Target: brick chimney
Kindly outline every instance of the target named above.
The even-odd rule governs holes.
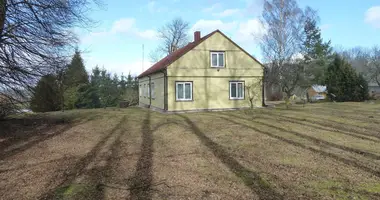
[[[201,38],[201,32],[199,31],[195,31],[194,34],[194,42],[199,41]]]

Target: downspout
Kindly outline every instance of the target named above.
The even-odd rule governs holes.
[[[148,84],[149,92],[149,108],[151,108],[151,98],[152,100],[151,95],[151,76],[147,76],[149,77],[149,86]]]

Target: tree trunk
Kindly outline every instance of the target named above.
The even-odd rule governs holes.
[[[0,0],[0,40],[1,42],[1,38],[4,30],[6,15],[6,0]]]
[[[61,109],[63,113],[65,111],[64,104],[64,91],[65,90],[61,89]]]
[[[291,101],[290,103],[291,93],[287,91],[285,91],[286,97],[285,98],[286,108],[289,109],[290,107]]]

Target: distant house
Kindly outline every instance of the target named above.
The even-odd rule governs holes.
[[[375,98],[376,99],[380,99],[380,87],[377,83],[373,82],[371,82],[368,84],[369,94],[370,96]]]
[[[226,36],[221,31],[217,30],[201,38],[201,33],[198,31],[194,33],[194,41],[182,48],[178,49],[158,62],[138,76],[139,82],[139,105],[142,106],[168,111],[206,110],[219,109],[233,109],[249,107],[250,105],[248,98],[247,86],[257,84],[261,84],[263,77],[263,67],[261,63]],[[257,107],[262,106],[262,86],[254,88],[254,95],[258,96],[253,103]]]
[[[327,95],[327,88],[326,86],[318,85],[312,85],[307,91],[307,93],[309,101],[315,101],[322,100],[326,99]]]

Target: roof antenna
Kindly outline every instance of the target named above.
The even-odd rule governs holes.
[[[144,72],[144,44],[142,44],[142,72]]]

